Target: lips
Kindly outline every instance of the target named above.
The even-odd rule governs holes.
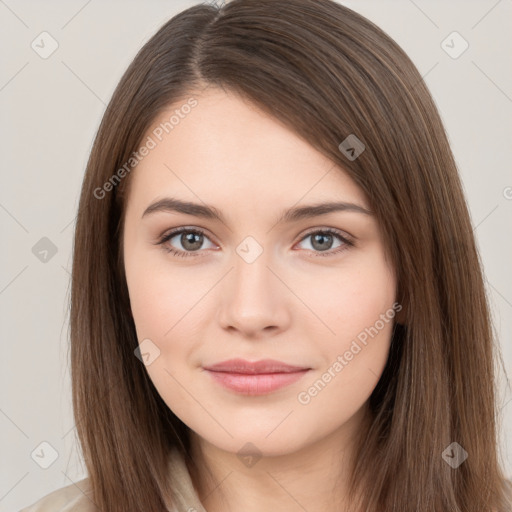
[[[290,365],[276,360],[269,359],[252,362],[241,359],[232,359],[209,366],[204,367],[206,370],[220,372],[246,374],[250,375],[261,374],[290,373],[310,369],[307,367]]]
[[[289,385],[297,381],[308,372],[311,368],[287,364],[280,361],[272,360],[263,360],[252,362],[240,359],[234,359],[204,367],[208,374],[212,377],[214,381],[226,388],[237,393],[247,395],[258,395],[267,394]]]

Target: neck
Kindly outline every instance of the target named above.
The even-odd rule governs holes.
[[[348,482],[357,452],[357,440],[367,414],[367,408],[362,408],[350,420],[335,431],[320,439],[302,446],[293,452],[270,456],[263,453],[261,459],[252,464],[244,465],[237,454],[217,447],[191,431],[191,454],[197,468],[188,467],[200,500],[209,512],[233,512],[243,510],[247,512],[255,512],[263,510],[285,510],[289,512],[319,511],[326,512],[348,512]]]

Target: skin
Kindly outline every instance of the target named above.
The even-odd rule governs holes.
[[[282,124],[233,93],[210,87],[194,95],[199,103],[135,168],[127,200],[123,243],[126,277],[139,343],[148,338],[161,352],[146,369],[165,403],[191,430],[193,452],[201,471],[192,478],[207,511],[258,511],[286,507],[286,511],[345,510],[347,470],[354,458],[354,438],[366,416],[368,399],[380,378],[388,356],[393,320],[388,322],[308,404],[299,403],[297,395],[312,386],[347,351],[360,332],[371,326],[395,303],[396,274],[388,261],[375,216],[352,211],[339,211],[278,225],[275,220],[287,208],[331,200],[353,203],[369,209],[365,195],[346,173]],[[246,396],[221,387],[202,367],[236,357],[252,361],[269,358],[311,368],[298,382],[262,396]],[[142,217],[149,204],[168,196],[213,206],[225,216],[226,223],[182,213],[160,211]],[[156,243],[174,227],[200,228],[206,232],[195,253],[178,234],[164,244],[192,255],[188,257],[175,256]],[[334,236],[323,251],[313,244],[314,233],[327,228],[338,230],[356,243],[352,248]],[[264,251],[250,264],[235,251],[247,236],[253,237]],[[249,468],[236,454],[249,441],[263,457]],[[155,120],[143,140],[178,107],[176,103]]]

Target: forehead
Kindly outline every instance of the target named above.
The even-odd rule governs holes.
[[[303,198],[311,200],[334,199],[357,201],[367,206],[363,193],[340,166],[335,164],[278,120],[262,111],[248,100],[234,93],[215,88],[210,88],[205,91],[192,94],[166,108],[152,123],[142,139],[152,147],[132,171],[129,203],[138,203],[138,209],[158,197],[169,195],[197,200],[198,198],[212,204],[224,205],[247,204],[264,200],[266,204],[294,204]]]

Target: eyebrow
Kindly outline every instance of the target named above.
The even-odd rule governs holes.
[[[276,224],[283,223],[289,223],[330,213],[348,211],[370,215],[374,213],[368,209],[354,203],[332,201],[291,208],[283,212],[276,222]],[[147,207],[142,216],[142,218],[157,212],[175,212],[213,220],[218,220],[226,225],[226,220],[221,212],[213,206],[185,201],[170,197],[158,200]]]

